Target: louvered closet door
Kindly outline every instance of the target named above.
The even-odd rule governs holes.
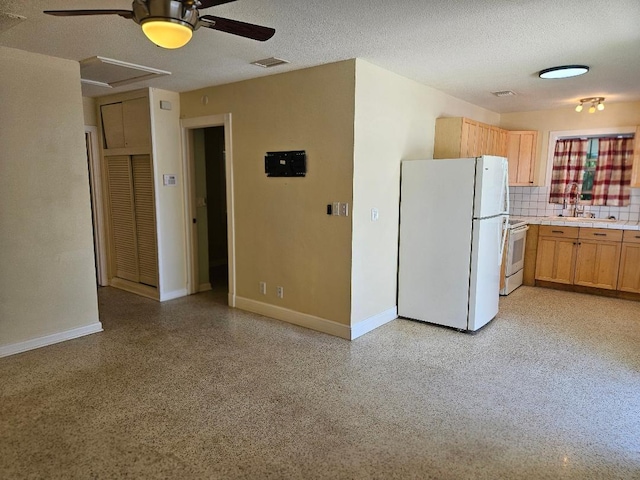
[[[135,282],[139,281],[135,212],[134,207],[134,197],[132,176],[129,156],[112,156],[107,158],[108,177],[111,225],[111,234],[115,259],[112,264],[115,268],[115,276],[121,278]]]
[[[156,287],[158,283],[156,229],[154,201],[153,178],[151,159],[149,155],[136,155],[131,157],[131,161],[133,177],[133,187],[135,206],[135,213],[137,244],[139,282],[145,284]]]

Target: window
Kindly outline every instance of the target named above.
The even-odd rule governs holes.
[[[582,186],[580,199],[583,201],[591,201],[593,194],[593,186],[598,156],[598,150],[599,138],[589,138],[587,146],[587,152],[582,180]]]
[[[570,136],[556,136],[552,162],[549,202],[566,205],[567,199],[573,203],[577,200],[584,204],[593,205],[623,206],[628,205],[630,196],[631,162],[633,154],[633,134]]]

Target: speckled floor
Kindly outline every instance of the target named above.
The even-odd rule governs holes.
[[[640,303],[527,287],[523,287],[501,301],[500,316],[475,336],[399,319],[351,342],[223,306],[224,294],[210,292],[161,304],[114,289],[100,289],[99,299],[105,332],[0,360],[0,478],[187,478],[478,479],[640,479]]]

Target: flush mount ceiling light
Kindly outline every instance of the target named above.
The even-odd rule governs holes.
[[[605,98],[603,97],[590,97],[586,98],[580,99],[580,103],[575,108],[575,112],[582,112],[584,103],[591,103],[591,105],[588,109],[589,113],[595,113],[596,110],[601,111],[605,108],[604,104]]]
[[[560,66],[548,68],[540,71],[538,76],[543,79],[551,79],[568,78],[585,74],[589,71],[589,67],[584,65],[567,65],[563,66]]]

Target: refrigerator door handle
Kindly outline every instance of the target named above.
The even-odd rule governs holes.
[[[503,198],[503,205],[506,209],[501,213],[509,214],[510,210],[509,186],[508,181],[508,163],[506,158],[503,163],[503,178],[502,182]]]
[[[498,265],[501,266],[502,264],[502,260],[506,244],[506,240],[508,229],[508,216],[504,216],[503,218],[502,229],[502,236],[500,244],[500,248],[498,258]]]

